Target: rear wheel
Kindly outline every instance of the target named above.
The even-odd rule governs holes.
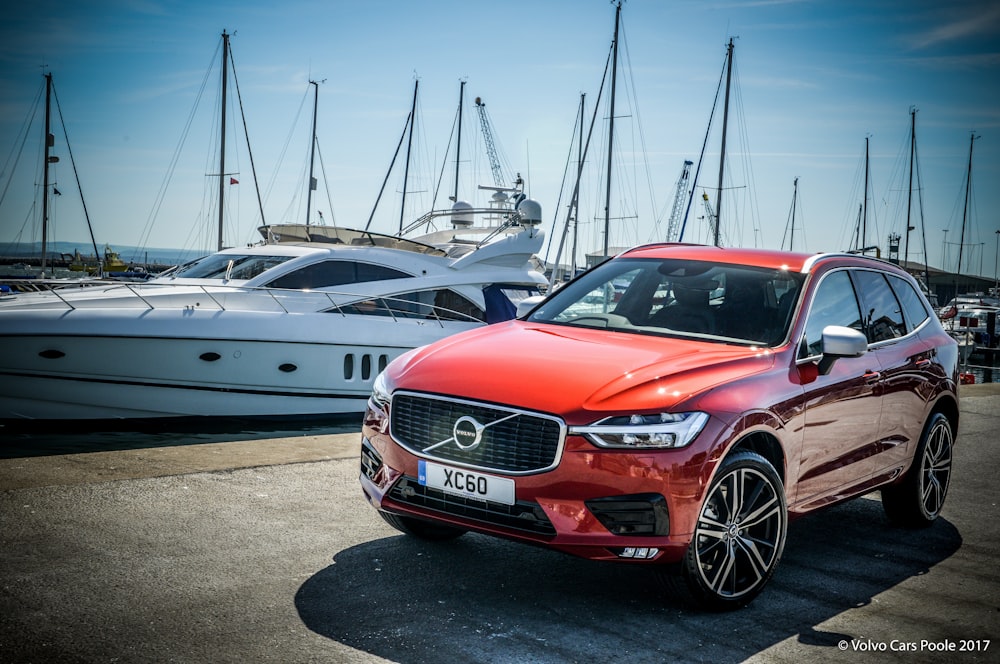
[[[783,485],[775,470],[762,456],[750,451],[737,451],[724,460],[702,506],[690,547],[680,566],[668,580],[673,590],[689,601],[703,608],[718,611],[735,609],[746,605],[759,594],[773,574],[782,553],[787,530],[787,514]]]
[[[927,527],[939,516],[945,500],[950,481],[952,464],[953,430],[947,417],[941,413],[935,413],[928,421],[917,448],[912,465],[900,483],[885,487],[881,491],[883,508],[889,519],[896,524],[908,527]]]
[[[379,514],[387,523],[403,533],[428,541],[447,541],[455,539],[465,534],[466,530],[415,518],[388,513],[380,510]]]

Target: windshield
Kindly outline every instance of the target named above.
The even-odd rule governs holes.
[[[212,254],[179,267],[168,276],[175,278],[181,277],[189,278],[248,280],[281,263],[290,260],[294,256],[250,255],[228,254]]]
[[[622,258],[604,263],[557,291],[529,317],[529,321],[592,327],[627,333],[695,337],[723,342],[775,346],[785,341],[804,275],[759,267],[674,259]]]

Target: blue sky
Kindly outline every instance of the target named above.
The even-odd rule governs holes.
[[[435,207],[444,207],[454,186],[454,143],[449,147],[461,80],[467,81],[459,197],[483,204],[474,182],[492,183],[472,101],[484,99],[505,168],[523,175],[530,196],[541,202],[549,235],[561,234],[568,192],[559,197],[582,92],[589,123],[611,41],[615,6],[606,0],[410,1],[313,0],[217,2],[138,0],[41,0],[6,10],[0,29],[0,143],[3,159],[0,241],[35,242],[41,227],[34,201],[42,125],[35,118],[15,172],[10,168],[46,65],[53,78],[97,243],[209,250],[214,246],[216,190],[207,174],[217,172],[218,49],[223,29],[228,32],[267,222],[304,221],[312,79],[319,85],[317,178],[311,220],[355,227],[366,225],[409,113],[415,79],[420,87],[405,219]],[[836,251],[852,247],[863,190],[865,138],[870,146],[867,244],[886,246],[889,233],[904,233],[911,107],[915,107],[924,232],[930,264],[956,269],[971,135],[975,131],[971,211],[966,223],[962,270],[993,277],[1000,218],[1000,7],[995,1],[785,0],[707,1],[626,0],[622,13],[623,37],[616,109],[612,246],[623,246],[662,238],[684,159],[698,160],[730,36],[736,43],[722,226],[726,245],[788,247],[794,178],[798,178],[794,247],[810,251]],[[240,182],[227,188],[225,244],[251,243],[260,220],[244,140],[230,133],[227,168]],[[606,122],[596,128],[581,195],[580,253],[597,250],[602,240]],[[64,141],[57,128],[55,181],[63,195],[56,200],[51,239],[89,242]],[[702,190],[715,206],[720,136],[715,122],[683,239],[702,242],[707,236]],[[372,230],[395,232],[401,212],[402,166],[396,166],[372,224]],[[920,221],[915,196],[908,257],[923,261]]]

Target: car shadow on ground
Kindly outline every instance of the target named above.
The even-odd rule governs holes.
[[[856,636],[826,632],[816,627],[839,613],[870,603],[873,597],[911,577],[923,574],[958,550],[963,540],[954,525],[941,518],[929,529],[913,531],[890,527],[877,500],[859,499],[792,523],[781,564],[766,590],[749,607],[732,613],[712,614],[690,609],[662,592],[650,571],[639,566],[591,562],[542,549],[473,534],[449,543],[433,544],[400,535],[374,540],[336,553],[332,564],[309,578],[299,589],[294,600],[301,619],[313,632],[359,650],[399,662],[439,661],[443,658],[469,662],[628,661],[632,662],[693,661],[739,661],[793,636],[805,644],[836,650],[838,641]]]

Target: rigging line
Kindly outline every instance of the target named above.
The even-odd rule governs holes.
[[[756,194],[757,190],[750,149],[749,140],[750,133],[746,119],[746,112],[740,79],[739,63],[735,63],[734,68],[734,82],[736,110],[740,126],[740,143],[743,148],[744,155],[745,171],[748,180],[747,197],[750,208],[751,224],[754,229],[760,228],[760,221],[759,202]],[[742,231],[740,234],[742,239]]]
[[[634,69],[632,68],[629,48],[625,31],[623,18],[621,29],[621,41],[628,74],[629,92],[632,99],[632,106],[638,128],[643,164],[645,169],[646,181],[650,196],[651,212],[655,213],[658,208],[655,199],[655,188],[653,183],[645,137],[644,126],[641,117],[640,106],[638,102],[637,88],[635,84]],[[652,221],[657,227],[661,219],[657,218]]]
[[[328,206],[333,224],[336,227],[336,220],[327,176],[319,142],[317,137],[316,147],[319,158],[322,175],[323,173],[324,188],[326,192],[328,202]]]
[[[365,226],[364,230],[368,231],[371,224],[378,205],[384,192],[385,188],[402,145],[406,137],[408,128],[412,117],[412,111],[407,116],[400,138],[383,182],[371,211],[368,221]]]
[[[570,160],[573,154],[574,142],[573,140],[582,121],[582,112],[576,112],[575,118],[563,173],[553,216],[552,228],[554,234],[558,220],[563,194],[569,169]],[[560,255],[565,237],[568,232],[568,218],[567,224],[564,228],[560,238],[557,251],[557,257]],[[546,251],[543,262],[547,264],[549,256],[552,249],[551,237],[547,244]],[[558,265],[553,265],[553,275],[558,268]]]
[[[70,160],[80,197],[82,207],[96,257],[101,256],[99,255],[88,210],[83,195],[82,188],[80,183],[78,171],[68,137],[68,134],[55,86],[54,81],[52,84],[52,93],[56,103],[56,107],[60,122],[62,127],[67,150]]]
[[[611,64],[614,45],[607,55],[607,57],[604,71],[592,114],[591,122],[588,131],[582,154],[580,156],[580,166],[578,170],[570,205],[567,211],[567,219],[566,223],[568,227],[570,217],[574,215],[574,208],[576,212],[577,223],[579,223],[579,193],[583,170],[583,165],[585,162],[596,121],[604,89],[605,84],[608,78],[608,70]],[[561,255],[557,253],[556,260],[557,265]]]
[[[183,128],[182,133],[171,159],[159,189],[154,199],[154,203],[148,216],[139,240],[139,249],[145,249],[154,223],[165,198],[166,192],[180,157],[181,152],[192,125],[205,90],[207,86],[214,62],[221,48],[221,42],[217,45],[204,76],[197,94],[194,105],[191,110]]]
[[[25,119],[24,123],[15,138],[15,142],[4,164],[4,172],[8,174],[8,178],[0,198],[0,205],[2,205],[13,180],[13,176],[24,150],[28,138],[30,134],[30,128],[40,108],[40,104],[45,85],[43,81]],[[20,141],[20,145],[18,148],[18,139],[22,134],[23,131],[23,137]],[[13,164],[10,163],[12,158],[14,159]]]
[[[927,248],[926,227],[924,221],[923,210],[923,190],[921,180],[917,142],[914,138],[913,144],[914,160],[917,182],[918,202],[921,227],[921,233],[923,252],[926,286],[929,290],[930,286],[929,263],[929,256],[927,252]]]
[[[258,182],[253,154],[250,143],[247,124],[240,89],[236,72],[235,61],[235,57],[232,48],[230,44],[229,54],[230,64],[232,71],[234,85],[236,89],[238,104],[244,132],[254,185],[257,198],[261,224],[266,224],[262,201]]]
[[[436,208],[436,202],[441,184],[443,180],[444,172],[448,162],[447,158],[450,151],[450,147],[456,133],[456,126],[458,122],[459,114],[460,110],[457,110],[449,136],[448,141],[442,162],[441,170],[436,184],[434,190],[432,200],[431,209]],[[460,155],[456,155],[456,170],[457,168]],[[456,178],[456,195],[454,200],[457,200],[457,175]]]
[[[264,200],[269,202],[275,186],[284,161],[291,143],[295,130],[298,125],[300,117],[306,101],[309,95],[308,85],[303,94],[298,108],[281,150],[278,157],[274,168],[264,193]],[[295,193],[288,207],[290,209],[299,194]],[[253,237],[253,230],[251,230],[251,237]]]
[[[727,55],[723,61],[723,65],[710,114],[708,126],[704,137],[703,142],[691,187],[686,208],[677,241],[682,242],[695,191],[698,186],[698,178],[704,158],[706,148],[718,103],[720,94],[725,76],[728,59],[728,48]]]

